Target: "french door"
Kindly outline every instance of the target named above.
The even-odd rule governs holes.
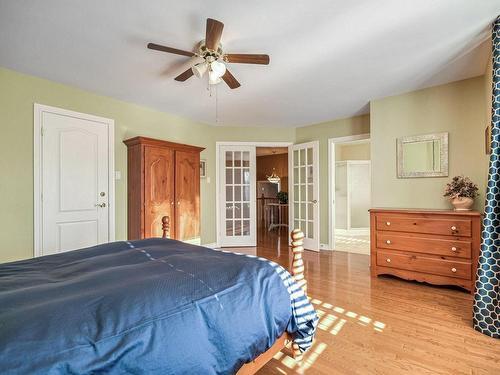
[[[304,143],[290,146],[289,151],[289,174],[291,175],[290,182],[290,222],[292,225],[292,229],[301,229],[304,234],[304,247],[309,250],[319,251],[320,242],[319,194],[319,141]]]
[[[235,145],[221,145],[219,149],[219,211],[219,245],[223,247],[246,246],[256,246],[256,153],[255,146]]]

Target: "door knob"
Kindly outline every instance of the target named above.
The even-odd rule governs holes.
[[[311,203],[316,204],[318,201],[315,199],[311,201]]]
[[[95,207],[105,208],[106,207],[106,203],[103,203],[99,204],[95,204]]]

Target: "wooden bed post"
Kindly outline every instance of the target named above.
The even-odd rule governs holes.
[[[162,220],[162,238],[168,238],[169,231],[170,229],[169,216],[163,216],[161,222]]]
[[[293,260],[292,258],[291,273],[292,277],[293,277],[298,285],[301,286],[305,294],[307,294],[307,282],[304,275],[304,263],[302,258],[304,249],[303,246],[304,233],[299,229],[294,229],[291,233],[292,243],[291,241]],[[292,342],[292,352],[293,358],[297,361],[302,361],[302,354],[297,343]]]
[[[295,280],[297,284],[301,286],[307,295],[307,282],[304,275],[304,263],[302,257],[304,249],[303,246],[304,233],[299,229],[294,229],[291,233],[292,242],[291,242],[293,258],[292,263],[291,269],[291,273]]]

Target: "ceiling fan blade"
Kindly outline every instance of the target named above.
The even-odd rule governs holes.
[[[224,25],[222,22],[209,18],[208,17],[206,25],[206,33],[205,44],[206,48],[212,50],[217,50],[221,37]]]
[[[148,43],[147,48],[154,50],[181,55],[191,57],[195,55],[193,52],[186,51],[173,48],[156,44],[154,43]]]
[[[174,79],[177,81],[183,82],[185,81],[192,76],[193,76],[193,72],[191,68],[188,69],[176,77]]]
[[[226,68],[226,70],[225,74],[221,77],[230,88],[233,89],[240,87],[241,85],[231,73]]]
[[[259,64],[268,65],[270,61],[269,55],[263,54],[225,54],[223,60],[229,63],[238,63],[255,64]]]

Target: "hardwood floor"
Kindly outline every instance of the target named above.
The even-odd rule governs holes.
[[[285,354],[280,353],[257,373],[261,375],[274,374],[500,374],[500,341],[490,338],[471,329],[472,299],[470,294],[457,289],[438,287],[386,277],[371,278],[369,271],[369,257],[365,255],[323,251],[319,253],[306,251],[305,256],[309,295],[321,318],[314,345],[305,355],[303,361],[299,364]],[[238,249],[237,251],[255,253],[288,267],[290,259],[284,230],[281,237],[275,233],[267,234],[261,231],[257,248]]]

